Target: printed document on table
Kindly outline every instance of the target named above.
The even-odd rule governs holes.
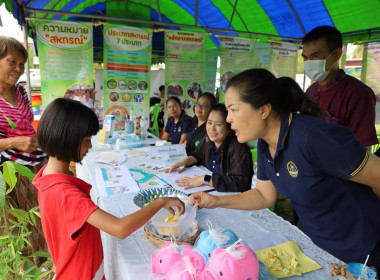
[[[199,187],[198,187],[185,190],[185,188],[183,187],[177,186],[179,185],[175,182],[178,180],[185,177],[193,178],[195,176],[199,176],[210,175],[213,173],[208,170],[202,169],[196,166],[192,166],[194,167],[186,168],[184,172],[178,173],[175,170],[171,173],[167,173],[161,172],[155,175],[168,182],[173,188],[174,188],[187,194],[191,194],[200,191],[207,191],[214,190],[213,186],[203,185]]]
[[[139,192],[140,190],[139,186],[133,178],[130,172],[126,166],[114,166],[112,167],[104,167],[96,169],[96,185],[98,193],[100,197],[116,195],[118,194],[131,193]]]

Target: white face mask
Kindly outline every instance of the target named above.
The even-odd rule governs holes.
[[[313,81],[320,81],[318,82],[325,80],[335,63],[334,62],[328,71],[324,70],[326,69],[326,61],[335,50],[325,59],[321,60],[310,60],[304,61],[304,69],[307,76]]]

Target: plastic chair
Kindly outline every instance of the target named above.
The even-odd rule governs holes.
[[[372,144],[371,151],[373,153],[375,153],[380,147],[380,143],[377,144],[373,145]],[[378,141],[380,142],[380,134],[377,134]]]
[[[160,103],[158,103],[150,107],[150,126],[149,131],[153,134],[158,137],[160,137],[160,130],[158,122],[158,118],[161,111],[161,107]]]
[[[255,162],[257,161],[257,148],[253,148],[252,150],[251,148],[252,161]]]

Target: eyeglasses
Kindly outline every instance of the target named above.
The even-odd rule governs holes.
[[[210,108],[210,106],[206,105],[202,105],[198,103],[196,103],[195,106],[201,108],[199,109],[205,110]]]

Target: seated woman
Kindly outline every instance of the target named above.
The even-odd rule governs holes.
[[[227,115],[227,111],[224,104],[218,104],[211,109],[206,125],[207,137],[203,138],[192,155],[171,166],[168,171],[169,173],[183,166],[190,166],[196,164],[202,165],[212,171],[212,176],[197,176],[193,178],[186,177],[178,180],[179,185],[187,189],[207,184],[214,187],[217,191],[224,192],[242,192],[250,189],[253,173],[253,166],[250,149],[246,144],[239,143],[234,133],[232,132],[230,124],[226,122]]]
[[[33,116],[31,109],[30,102],[26,91],[21,84],[16,84],[21,75],[24,73],[24,66],[29,55],[22,44],[15,39],[2,36],[0,36],[0,129],[0,150],[1,158],[0,163],[11,160],[30,167],[38,165],[46,156],[38,146],[36,134],[33,128]]]
[[[191,119],[181,108],[182,104],[178,97],[173,96],[168,98],[166,103],[168,112],[170,117],[169,118],[165,128],[165,131],[161,138],[163,140],[170,140],[174,144],[180,144],[185,143]]]
[[[195,150],[199,143],[206,135],[206,122],[209,114],[212,107],[214,107],[217,103],[215,96],[210,93],[206,92],[199,96],[197,102],[194,106],[194,110],[195,114],[190,125],[186,140],[186,149],[187,155],[191,155]]]

